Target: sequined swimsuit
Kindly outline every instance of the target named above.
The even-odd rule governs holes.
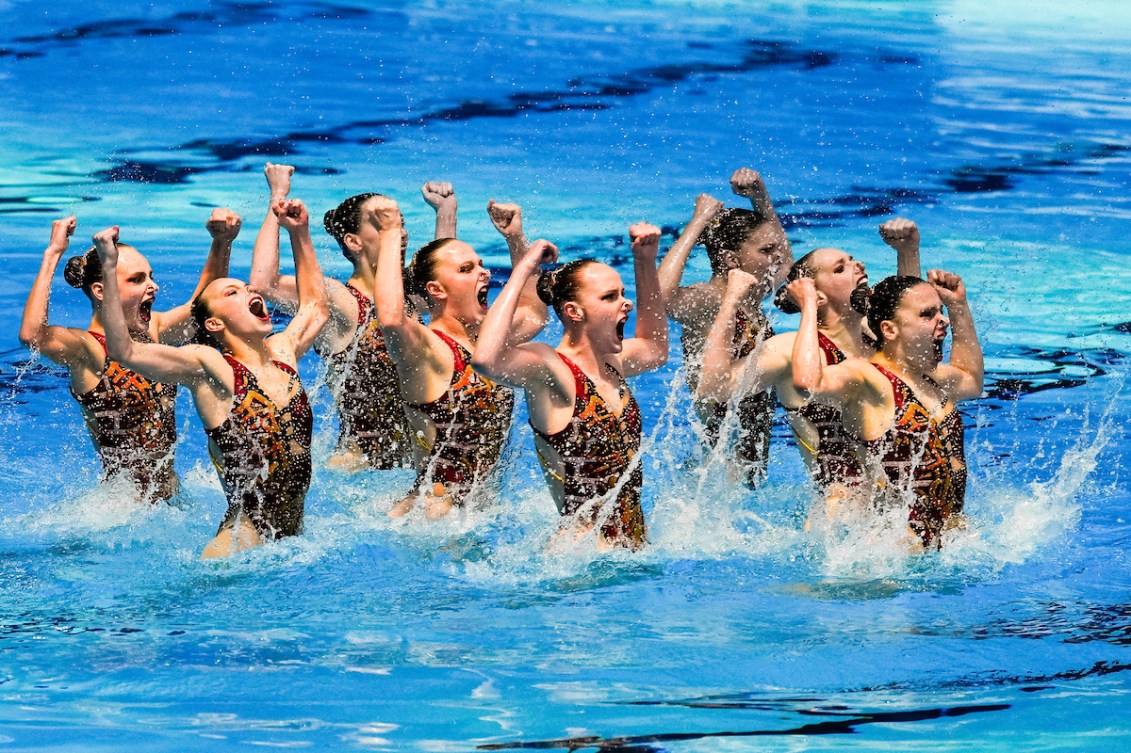
[[[452,351],[454,363],[449,389],[438,399],[425,404],[409,404],[410,408],[423,414],[435,426],[436,438],[431,446],[420,440],[429,454],[418,473],[414,491],[434,491],[430,484],[443,484],[443,494],[451,495],[454,504],[462,504],[468,491],[487,477],[500,457],[510,428],[515,395],[510,388],[491,382],[473,370],[470,363],[471,355],[464,347],[442,332],[432,330]]]
[[[341,428],[338,443],[339,450],[355,442],[370,468],[385,469],[403,466],[410,455],[407,424],[395,366],[388,353],[384,336],[373,313],[373,302],[350,284],[345,285],[358,304],[357,328],[349,345],[341,351],[326,357],[326,381],[338,407]]]
[[[290,387],[297,383],[297,390],[284,407],[278,406],[267,396],[250,370],[232,356],[225,354],[225,359],[232,368],[235,385],[231,409],[223,424],[207,431],[210,453],[223,482],[229,506],[220,529],[235,525],[239,516],[245,515],[263,537],[271,539],[300,533],[303,525],[304,501],[311,477],[312,412],[306,395],[293,368],[279,360],[271,362],[291,377]]]
[[[559,511],[562,516],[574,516],[581,510],[584,522],[595,523],[602,519],[601,532],[607,541],[636,549],[645,542],[646,530],[640,499],[643,477],[641,465],[633,460],[640,451],[642,420],[638,405],[627,385],[610,366],[605,365],[620,381],[620,396],[628,399],[619,415],[611,410],[591,379],[567,357],[559,353],[561,359],[573,374],[575,385],[574,409],[570,422],[561,432],[546,434],[534,428],[539,458],[548,481],[555,480],[562,484],[562,499]],[[630,475],[621,486],[611,515],[601,517],[598,503],[616,487],[630,468]],[[560,473],[544,451],[545,447],[551,448],[561,464]]]
[[[817,447],[809,447],[794,430],[795,439],[809,452],[815,462],[814,479],[819,487],[827,489],[834,484],[857,485],[862,482],[864,474],[857,450],[859,443],[844,430],[842,413],[838,408],[814,402],[807,402],[799,408],[786,411],[809,421],[817,432]],[[846,360],[846,356],[830,338],[819,332],[818,339],[826,364],[837,364]]]
[[[899,377],[881,366],[873,364],[891,383],[895,405],[895,423],[882,437],[865,443],[874,457],[881,459],[883,470],[890,484],[888,493],[897,500],[912,493],[909,523],[925,545],[941,546],[940,535],[951,515],[961,512],[964,505],[966,470],[964,451],[964,427],[958,410],[954,408],[941,419],[933,417],[908,385]]]
[[[174,450],[176,439],[175,405],[177,385],[152,381],[112,360],[106,354],[101,375],[95,387],[81,394],[71,393],[81,407],[88,430],[100,456],[106,478],[124,475],[131,478],[145,498],[157,501],[170,499],[178,491],[178,482],[174,469]],[[106,351],[105,335],[95,332],[88,332],[93,337]]]
[[[770,438],[775,403],[769,389],[741,397],[737,405],[740,434],[735,449],[735,455],[745,466],[748,485],[754,486],[763,478],[768,461]],[[773,327],[767,320],[759,327],[739,309],[736,313],[733,343],[733,358],[744,359],[765,341],[774,335]],[[712,401],[702,401],[700,411],[710,445],[715,447],[728,410],[728,404]],[[697,388],[698,378],[696,374],[689,382],[692,392]]]

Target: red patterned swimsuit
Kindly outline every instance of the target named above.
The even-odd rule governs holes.
[[[742,397],[738,402],[737,408],[740,433],[734,454],[745,466],[748,485],[755,486],[764,476],[768,461],[771,429],[775,405],[773,397],[768,389]],[[739,309],[736,314],[732,353],[735,360],[744,358],[775,334],[771,324],[763,319],[760,326]],[[728,404],[708,400],[703,406],[705,410],[704,423],[710,445],[715,447],[728,410]],[[696,389],[698,380],[697,375],[689,380],[692,391]]]
[[[272,361],[275,366],[288,374],[298,388],[285,406],[277,406],[261,389],[256,378],[246,366],[226,353],[224,358],[232,368],[235,384],[231,411],[222,424],[208,431],[210,453],[223,482],[229,507],[219,529],[234,526],[241,515],[246,516],[260,534],[269,539],[298,534],[302,530],[305,498],[311,477],[312,412],[306,395],[293,368],[281,361]]]
[[[809,421],[817,431],[817,447],[808,447],[794,431],[795,437],[809,452],[815,462],[814,479],[819,487],[827,489],[834,484],[858,485],[863,481],[864,473],[857,449],[860,444],[845,431],[842,413],[838,408],[814,402],[807,402],[797,409],[789,411]],[[837,364],[846,360],[846,356],[830,338],[819,332],[818,339],[826,364]]]
[[[902,378],[880,366],[872,364],[891,382],[895,404],[895,423],[882,437],[866,443],[875,457],[881,458],[883,469],[890,484],[889,493],[898,500],[912,494],[909,524],[926,545],[941,546],[940,535],[951,515],[963,511],[966,481],[966,469],[964,453],[964,427],[958,410],[952,406],[951,411],[941,419],[934,418]]]
[[[641,445],[642,421],[639,407],[627,385],[609,365],[605,365],[621,381],[620,392],[624,406],[619,415],[610,408],[590,378],[567,357],[559,353],[561,359],[573,374],[575,385],[574,411],[569,424],[561,431],[550,435],[534,429],[539,457],[548,481],[555,479],[563,485],[559,511],[562,516],[574,516],[581,510],[584,522],[601,523],[601,532],[608,541],[635,549],[645,543],[646,529],[640,499],[643,477],[640,462],[634,462]],[[619,485],[615,508],[610,516],[601,516],[599,503]],[[561,464],[560,472],[556,470],[544,451],[544,446],[551,448]],[[630,477],[622,479],[630,468]]]
[[[124,475],[130,477],[146,499],[165,500],[177,493],[178,482],[174,469],[174,450],[176,439],[175,405],[177,385],[152,381],[112,360],[107,355],[104,360],[102,373],[95,387],[81,394],[72,394],[81,407],[91,437],[99,453],[106,478]],[[106,351],[105,335],[89,332]]]
[[[432,484],[443,484],[443,494],[451,495],[454,504],[462,504],[468,491],[487,477],[500,457],[510,428],[514,403],[514,393],[510,388],[491,382],[473,370],[470,364],[471,354],[451,337],[437,330],[432,330],[452,351],[454,363],[449,389],[437,400],[422,404],[409,404],[410,408],[423,414],[435,425],[436,439],[428,449],[428,458],[419,471],[414,489],[418,492]]]
[[[347,283],[346,288],[355,297],[358,307],[357,329],[349,346],[338,353],[326,356],[326,381],[337,403],[341,427],[338,444],[339,449],[355,443],[370,466],[379,470],[403,466],[410,454],[407,424],[395,366],[388,353],[384,336],[374,316],[372,300]]]

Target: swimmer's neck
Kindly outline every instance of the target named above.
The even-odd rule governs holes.
[[[577,365],[581,370],[592,377],[596,375],[598,381],[604,371],[604,367],[612,353],[602,353],[597,351],[583,333],[567,331],[555,350],[564,355]]]
[[[266,338],[252,343],[240,339],[232,338],[225,346],[224,351],[246,366],[254,370],[259,367],[263,367],[275,360],[275,355],[268,346]]]
[[[371,265],[364,261],[360,260],[354,263],[354,273],[348,278],[347,283],[356,290],[372,300],[375,298],[375,283],[374,278],[375,266]]]
[[[913,357],[902,348],[899,343],[894,343],[889,348],[876,352],[871,361],[891,371],[907,381],[917,384],[923,381],[924,377],[931,377],[938,367],[938,363]]]
[[[465,322],[456,317],[443,313],[438,313],[433,310],[430,319],[429,327],[435,330],[439,330],[470,350],[472,349],[477,339],[480,326],[480,322]]]
[[[822,312],[817,329],[835,344],[849,357],[858,357],[869,358],[876,352],[866,344],[863,337],[864,327],[864,316],[853,310],[845,312],[837,311],[830,308]]]

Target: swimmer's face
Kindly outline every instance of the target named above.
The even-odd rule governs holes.
[[[867,285],[868,280],[864,264],[842,250],[829,248],[813,251],[812,265],[815,269],[814,280],[815,287],[837,308],[851,305],[853,291],[862,285]]]
[[[774,222],[765,222],[751,232],[743,243],[735,252],[735,261],[740,269],[754,276],[764,283],[759,286],[761,295],[758,297],[763,297],[775,286],[783,281],[793,261],[791,246],[784,232]]]
[[[148,332],[152,318],[152,310],[156,294],[159,288],[153,277],[152,269],[145,257],[132,246],[119,244],[119,256],[117,268],[117,279],[123,312],[130,330],[137,333]]]
[[[445,302],[445,310],[466,324],[478,324],[486,316],[489,285],[491,274],[473,248],[462,241],[452,241],[436,252],[434,271],[434,280],[427,282],[427,290],[433,300]]]
[[[943,348],[950,321],[942,314],[942,303],[938,294],[931,285],[924,283],[915,285],[904,293],[892,320],[881,323],[882,335],[886,343],[892,341],[898,343],[910,361],[927,370],[933,370],[942,360]]]
[[[211,282],[201,294],[210,315],[204,326],[219,339],[225,331],[238,338],[254,339],[269,336],[272,331],[272,324],[266,303],[260,295],[254,292],[248,284],[240,280],[232,278],[221,278]]]
[[[584,324],[588,338],[597,352],[618,353],[622,351],[627,319],[634,305],[625,297],[625,289],[620,276],[612,267],[602,263],[593,263],[585,266],[578,274],[578,292],[576,301],[568,302],[563,306],[563,315]]]

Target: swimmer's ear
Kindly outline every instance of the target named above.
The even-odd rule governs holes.
[[[342,241],[343,245],[353,254],[355,258],[361,253],[362,249],[361,241],[358,235],[354,233],[348,233],[343,236]]]
[[[816,295],[816,300],[818,308],[828,303],[828,297],[821,291],[817,290]]]
[[[103,282],[96,282],[91,284],[91,294],[95,300],[102,301],[104,293]]]
[[[889,320],[885,320],[880,323],[880,330],[879,335],[881,343],[895,338],[898,332],[898,327],[895,322]]]
[[[562,307],[562,315],[567,319],[574,322],[579,322],[584,321],[585,315],[583,307],[575,301],[567,301]]]
[[[433,280],[426,283],[424,288],[429,297],[435,300],[446,300],[448,296],[442,284],[435,280]]]
[[[204,320],[204,328],[210,332],[221,332],[225,327],[223,321],[216,317],[210,317]]]

